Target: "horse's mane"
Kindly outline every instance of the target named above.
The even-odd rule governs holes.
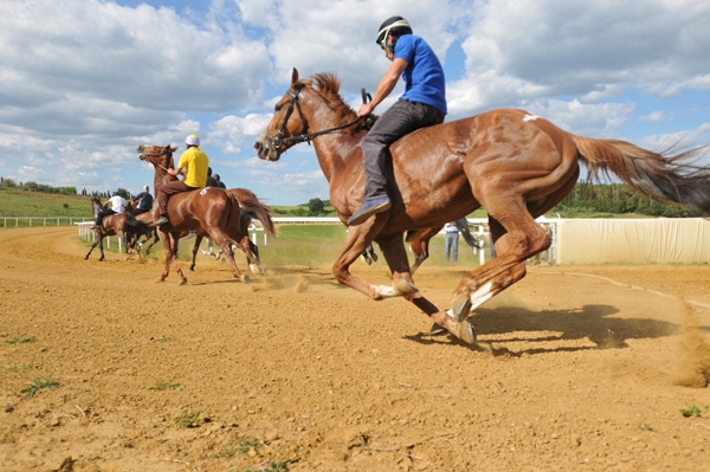
[[[342,97],[339,95],[339,91],[341,83],[335,74],[331,73],[324,72],[313,75],[310,79],[312,86],[314,89],[319,91],[322,96],[326,99],[331,109],[339,113],[340,117],[350,117],[354,114],[354,110],[346,104]]]

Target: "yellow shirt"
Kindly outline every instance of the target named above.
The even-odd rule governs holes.
[[[209,163],[209,159],[207,155],[197,147],[191,147],[182,153],[178,163],[177,168],[185,168],[185,174],[183,182],[190,187],[205,187],[207,180]]]

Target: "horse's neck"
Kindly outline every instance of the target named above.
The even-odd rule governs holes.
[[[162,170],[157,168],[154,179],[154,188],[156,189],[164,184],[177,179],[177,177],[175,177]]]
[[[343,166],[347,158],[351,155],[360,142],[360,137],[352,137],[349,133],[337,133],[332,134],[328,134],[315,138],[313,142],[315,152],[322,170],[329,183],[333,177]]]

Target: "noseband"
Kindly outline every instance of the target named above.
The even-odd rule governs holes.
[[[303,142],[310,144],[312,138],[322,135],[331,133],[354,125],[362,121],[363,117],[358,116],[354,121],[331,128],[312,133],[308,133],[308,124],[304,116],[300,105],[299,96],[300,91],[304,88],[305,83],[299,83],[294,86],[293,90],[288,92],[291,99],[288,107],[276,136],[272,138],[272,146],[277,150],[285,144],[291,143],[296,144]],[[303,129],[302,133],[294,136],[285,136],[286,126],[291,115],[292,115],[294,108],[297,110],[302,123]]]

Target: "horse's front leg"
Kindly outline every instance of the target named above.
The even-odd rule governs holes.
[[[100,236],[98,240],[98,246],[100,250],[100,256],[99,261],[103,261],[105,257],[103,245],[103,236]]]
[[[393,283],[389,285],[373,285],[364,280],[354,276],[349,271],[350,266],[366,249],[370,244],[372,235],[377,234],[386,222],[383,216],[377,215],[373,223],[367,222],[356,227],[351,227],[348,231],[344,245],[338,258],[332,269],[334,276],[338,282],[349,286],[361,292],[375,300],[392,297],[401,296],[417,291],[409,274],[407,255],[402,242],[402,234],[396,235],[386,240],[378,240],[389,265],[393,272]],[[385,247],[389,247],[389,257],[385,251]],[[399,253],[396,248],[397,240],[399,244]]]
[[[97,238],[95,242],[93,243],[85,257],[85,260],[87,260],[94,249],[99,243],[99,239]]]
[[[187,284],[187,280],[182,271],[177,259],[177,246],[178,238],[176,234],[171,235],[166,230],[156,230],[164,249],[165,263],[164,270],[160,277],[161,282],[165,280],[168,276],[171,262],[174,265],[180,279],[178,283],[181,285]]]

